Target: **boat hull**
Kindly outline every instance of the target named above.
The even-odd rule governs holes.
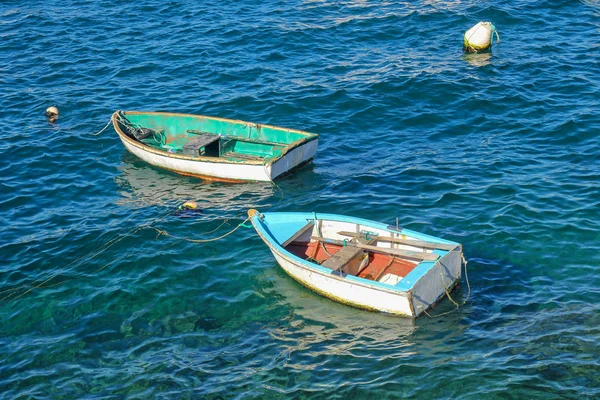
[[[136,140],[122,130],[119,123],[120,112],[114,112],[113,117],[113,124],[117,133],[125,148],[131,153],[151,165],[185,175],[211,180],[232,182],[255,181],[271,181],[282,175],[311,161],[315,157],[318,145],[318,135],[304,132],[262,125],[260,129],[273,131],[278,130],[285,133],[293,134],[300,138],[286,144],[280,144],[285,149],[279,155],[262,159],[239,159],[226,157],[191,156],[184,154],[158,149]],[[217,124],[228,125],[242,125],[250,130],[259,131],[258,124],[249,124],[243,125],[241,121],[236,121],[217,118],[180,114],[162,113],[149,113],[129,112],[122,115],[146,115],[148,119],[155,117],[168,121],[167,118],[195,121],[196,125],[204,121],[210,120]],[[161,121],[160,126],[168,126],[168,122]],[[242,137],[239,139],[248,142],[248,138]],[[228,136],[235,140],[238,136]]]
[[[294,149],[272,164],[261,164],[233,163],[195,160],[164,155],[144,148],[126,137],[120,136],[122,143],[128,151],[144,161],[154,166],[182,174],[193,176],[209,180],[214,180],[234,182],[251,181],[271,181],[279,176],[311,161],[317,152],[318,139],[308,142]]]
[[[444,296],[448,296],[451,291],[459,282],[461,278],[462,256],[462,248],[458,248],[450,252],[437,262],[415,283],[411,292],[411,297],[412,307],[416,316],[420,315],[438,303]]]
[[[367,310],[381,312],[408,317],[415,317],[414,313],[411,308],[410,293],[384,291],[379,288],[367,286],[340,276],[321,272],[304,266],[290,259],[284,254],[271,248],[272,253],[280,266],[288,275],[301,284],[325,297],[344,304]]]
[[[331,214],[319,214],[319,229],[315,226],[302,234],[301,240],[314,239],[315,233],[331,237],[340,230],[349,229],[354,223],[357,231],[367,229],[383,238],[381,243],[377,242],[379,251],[390,251],[390,245],[383,240],[385,234],[408,236],[415,239],[443,244],[448,249],[429,252],[440,256],[437,260],[416,262],[412,270],[393,284],[367,279],[348,273],[341,273],[295,255],[282,246],[284,242],[288,243],[299,228],[311,221],[318,221],[315,213],[269,213],[261,214],[252,209],[249,213],[250,220],[261,238],[269,248],[277,262],[288,275],[306,287],[324,296],[341,303],[363,309],[407,317],[415,318],[421,315],[436,304],[454,288],[461,278],[462,256],[462,246],[457,243],[407,230],[395,230],[376,222],[362,219]]]

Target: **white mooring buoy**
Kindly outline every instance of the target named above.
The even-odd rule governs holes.
[[[479,22],[464,33],[463,51],[470,53],[476,53],[491,50],[494,32],[496,34],[497,42],[498,44],[500,41],[499,35],[494,25],[490,22]]]
[[[48,107],[45,114],[47,118],[50,123],[53,123],[58,119],[59,115],[59,111],[57,107],[53,106],[49,107]]]

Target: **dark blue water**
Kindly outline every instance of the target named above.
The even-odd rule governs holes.
[[[3,398],[401,398],[599,398],[600,390],[600,4],[596,1],[435,1],[405,2],[326,1],[202,2],[114,1],[8,2],[0,3],[0,393]],[[400,225],[463,243],[469,269],[470,297],[465,279],[451,297],[465,305],[458,310],[446,299],[427,317],[412,321],[356,310],[319,297],[285,276],[253,230],[240,229],[222,241],[200,244],[160,235],[150,225],[181,238],[207,239],[233,230],[251,206],[266,211],[316,211],[348,214]],[[155,169],[126,153],[111,127],[95,137],[116,109],[196,113],[296,128],[322,134],[315,163],[272,185],[208,183]],[[462,33],[479,21],[493,21],[502,39],[491,54],[463,55]],[[176,206],[189,199],[200,201],[202,214],[173,216]],[[46,123],[43,111],[52,104],[62,111],[56,125]]]

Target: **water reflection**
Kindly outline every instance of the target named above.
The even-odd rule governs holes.
[[[600,8],[600,0],[582,0],[582,2],[588,6],[595,8],[597,12]]]
[[[475,67],[482,67],[491,64],[491,60],[492,54],[491,52],[486,52],[484,53],[473,53],[463,54],[462,58],[471,65]]]
[[[268,182],[237,183],[233,184],[204,181],[200,179],[182,176],[152,167],[138,160],[132,156],[126,155],[123,160],[123,164],[119,167],[121,174],[114,178],[120,189],[119,193],[122,197],[116,204],[128,207],[167,206],[179,205],[186,201],[191,200],[197,201],[201,208],[216,208],[226,211],[269,206],[267,199],[278,193],[278,189]],[[278,201],[278,197],[271,200]]]
[[[387,357],[407,357],[413,354],[411,336],[415,329],[415,325],[413,319],[385,315],[358,309],[338,303],[320,296],[304,288],[281,271],[273,277],[274,285],[272,290],[283,298],[282,302],[291,309],[288,320],[271,330],[271,336],[282,343],[284,353],[291,357],[292,353],[309,351],[311,355],[365,354],[374,349],[385,349]]]

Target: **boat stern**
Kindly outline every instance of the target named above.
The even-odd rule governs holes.
[[[424,312],[436,305],[444,296],[448,296],[461,279],[462,249],[462,245],[458,245],[455,249],[447,252],[443,257],[436,261],[423,262],[421,267],[427,268],[427,270],[413,286],[411,293],[411,302],[415,317],[419,316]]]

